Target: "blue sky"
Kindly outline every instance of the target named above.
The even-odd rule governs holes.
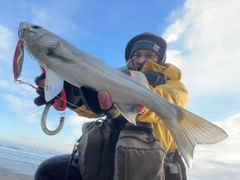
[[[33,100],[36,96],[35,90],[29,86],[13,83],[12,60],[17,40],[17,29],[20,21],[28,21],[41,26],[55,33],[79,48],[99,58],[111,66],[118,67],[124,66],[124,51],[126,43],[135,35],[147,31],[157,34],[165,38],[168,42],[167,61],[179,67],[183,72],[182,81],[189,91],[189,101],[187,109],[217,124],[227,131],[229,135],[227,139],[217,144],[209,146],[196,146],[192,170],[188,169],[189,179],[237,179],[240,166],[240,78],[240,51],[238,50],[240,42],[240,23],[238,19],[239,15],[240,1],[236,0],[200,0],[171,0],[165,1],[161,0],[145,1],[141,0],[125,1],[112,1],[108,0],[102,1],[67,1],[62,0],[56,1],[18,1],[0,1],[0,98],[1,102],[0,115],[1,124],[0,129],[0,143],[17,143],[35,147],[64,152],[70,152],[75,141],[81,134],[81,125],[88,120],[78,116],[69,110],[66,111],[66,121],[63,129],[57,136],[48,136],[43,133],[40,126],[40,120],[43,108],[34,105]],[[34,78],[39,75],[41,71],[36,62],[31,59],[25,51],[24,65],[20,79],[34,85]],[[48,118],[48,126],[52,128],[56,127],[61,114],[52,108]]]

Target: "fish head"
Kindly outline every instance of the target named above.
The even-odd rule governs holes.
[[[49,31],[40,26],[27,22],[21,22],[18,29],[18,35],[19,39],[23,39],[24,41],[24,46],[27,51],[31,57],[37,61],[38,63],[42,65],[46,63],[44,62],[42,62],[41,59],[44,61],[44,60],[45,59],[38,56],[43,56],[47,54],[48,54],[50,49],[52,50],[57,48],[59,45],[59,41],[58,37]]]
[[[28,46],[40,46],[50,48],[56,48],[58,45],[59,41],[57,37],[53,36],[53,33],[52,33],[40,26],[32,24],[28,22],[21,22],[19,26],[18,33],[18,35],[19,39],[23,39]]]

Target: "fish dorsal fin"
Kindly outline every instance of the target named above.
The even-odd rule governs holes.
[[[136,106],[138,105],[124,104],[114,104],[115,106],[120,112],[129,122],[134,124],[135,126],[136,124],[136,115],[137,117]]]
[[[45,85],[44,89],[45,95],[45,99],[47,102],[49,101],[58,95],[61,91],[63,87],[63,81],[62,77],[51,69],[45,66],[46,74]]]
[[[123,70],[123,72],[136,81],[142,84],[147,87],[148,87],[149,84],[146,77],[142,72],[129,70]]]

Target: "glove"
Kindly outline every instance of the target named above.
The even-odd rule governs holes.
[[[79,88],[72,85],[67,82],[64,81],[64,89],[66,94],[66,98],[68,102],[67,105],[68,108],[74,109],[83,105],[83,103],[81,99],[80,93],[80,89]],[[45,99],[44,93],[44,89],[39,84],[40,81],[45,79],[45,75],[42,73],[41,75],[35,78],[35,82],[38,86],[38,87],[37,91],[36,91],[39,96],[34,99],[34,103],[38,106],[39,106],[43,105],[47,103]],[[61,93],[59,94],[49,102],[47,102],[53,104],[55,99],[60,99],[57,97],[61,97]]]
[[[35,83],[38,87],[38,89],[36,91],[39,96],[34,99],[34,103],[38,106],[41,106],[47,103],[44,96],[44,91],[43,86],[40,85],[40,81],[44,80],[45,78],[45,76],[43,72],[41,75],[36,77],[35,79]],[[53,104],[53,100],[51,100],[50,103]]]
[[[149,83],[149,85],[150,85],[154,88],[159,85],[164,84],[165,84],[167,79],[166,76],[162,73],[151,71],[145,71],[147,72],[143,72],[143,73],[146,77]]]
[[[103,114],[109,118],[112,119],[116,118],[120,113],[114,105],[108,110],[102,110],[99,103],[98,98],[98,92],[94,89],[90,87],[84,86],[83,85],[80,89],[82,100],[82,101],[89,110],[98,115],[102,115]]]

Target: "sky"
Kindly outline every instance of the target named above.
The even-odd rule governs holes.
[[[81,127],[84,122],[93,120],[80,117],[68,109],[65,113],[66,119],[62,132],[54,136],[48,136],[41,131],[40,120],[44,107],[38,107],[32,101],[37,96],[34,88],[27,85],[18,84],[13,81],[12,60],[18,38],[18,26],[20,22],[27,21],[41,26],[53,32],[79,48],[97,57],[109,65],[117,68],[125,65],[124,54],[125,45],[134,36],[140,33],[148,31],[163,37],[168,42],[167,57],[167,62],[175,65],[182,70],[182,80],[189,92],[188,110],[218,125],[228,133],[229,137],[221,142],[213,145],[198,145],[195,149],[192,169],[187,168],[188,179],[237,179],[239,175],[240,163],[240,76],[240,51],[238,50],[240,42],[240,23],[239,19],[240,13],[240,0],[234,0],[167,0],[154,0],[150,1],[136,0],[129,1],[91,0],[70,1],[66,0],[50,1],[46,0],[38,1],[30,1],[26,0],[18,1],[0,1],[0,99],[1,103],[0,114],[1,125],[0,130],[0,143],[14,143],[54,151],[61,153],[71,152],[74,143],[81,136]],[[39,66],[25,51],[25,55],[22,72],[20,79],[34,85],[34,80],[41,72]],[[46,120],[48,127],[54,129],[58,124],[61,113],[52,108]]]

